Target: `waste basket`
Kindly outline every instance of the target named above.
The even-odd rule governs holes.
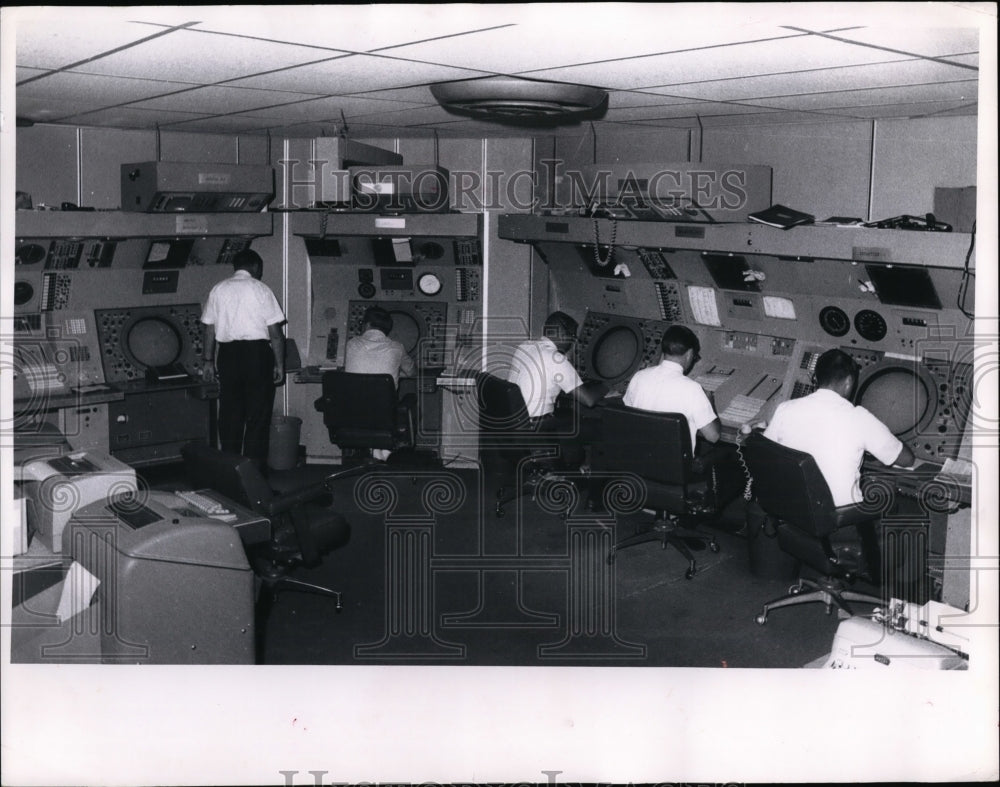
[[[271,469],[280,470],[285,470],[293,468],[297,465],[298,457],[298,451],[302,422],[300,418],[291,416],[272,416],[269,438],[268,465]]]

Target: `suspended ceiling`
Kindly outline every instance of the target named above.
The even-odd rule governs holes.
[[[594,127],[677,128],[977,115],[981,23],[996,24],[991,4],[901,4],[890,13],[878,4],[581,4],[549,5],[244,6],[14,9],[3,21],[16,42],[15,74],[17,114],[21,121],[86,126],[309,137],[348,132],[352,137],[525,135],[525,130],[451,115],[434,101],[429,84],[501,74],[597,86],[609,91],[609,110]],[[570,126],[545,133],[581,133]]]

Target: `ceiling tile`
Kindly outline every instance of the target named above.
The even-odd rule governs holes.
[[[134,103],[137,108],[156,110],[160,109],[211,114],[224,114],[249,111],[260,108],[300,101],[307,97],[298,93],[219,86],[210,86],[197,88]]]
[[[533,77],[588,83],[621,89],[676,85],[705,80],[834,67],[898,60],[898,55],[812,36],[798,35],[778,40],[739,44],[696,52],[679,52],[642,58],[555,69],[532,73]]]
[[[177,120],[171,125],[172,129],[180,131],[201,131],[215,133],[264,133],[268,131],[272,123],[266,119],[248,117],[243,115],[232,115],[230,116],[208,117],[191,120]]]
[[[789,109],[800,109],[816,110],[847,107],[886,105],[942,100],[965,101],[975,101],[978,90],[978,83],[974,80],[969,81],[935,84],[811,94],[778,98],[757,99],[753,102],[760,106]]]
[[[159,38],[87,63],[85,72],[156,79],[168,74],[173,80],[208,84],[254,74],[267,69],[282,68],[337,55],[336,52],[317,51],[313,48],[249,40],[236,37],[181,30],[172,32]],[[215,56],[198,56],[197,53],[213,53]]]
[[[379,90],[368,92],[351,93],[351,97],[357,99],[370,98],[384,100],[394,100],[426,105],[433,105],[437,103],[428,85],[418,85],[418,86],[395,89]]]
[[[141,99],[188,87],[185,83],[90,75],[71,71],[52,73],[44,78],[29,83],[18,88],[18,98],[34,97],[55,100],[86,100],[96,106],[107,106]]]
[[[696,82],[686,85],[645,88],[650,92],[664,91],[674,96],[687,96],[718,100],[737,100],[787,96],[799,94],[911,85],[942,81],[960,81],[976,76],[974,72],[921,59],[911,59],[906,61],[765,75],[761,76]]]
[[[860,118],[924,117],[929,116],[936,116],[945,112],[961,114],[975,114],[976,105],[974,101],[929,101],[925,102],[901,103],[893,105],[880,105],[845,107],[837,111],[840,116]],[[833,109],[828,113],[818,110],[819,114],[833,114]],[[961,111],[971,107],[973,111],[968,113]]]
[[[483,73],[392,58],[358,55],[234,81],[233,85],[316,93],[327,95],[336,94],[366,92],[382,88],[392,88],[479,76]]]
[[[399,5],[383,6],[358,4],[354,5],[291,7],[242,7],[236,19],[230,14],[202,22],[197,28],[282,41],[361,52],[408,44],[412,42],[457,35],[497,25],[510,24],[516,15],[503,5],[449,5],[445,14],[441,8],[431,5]]]
[[[691,96],[680,97],[670,96],[653,92],[623,91],[609,91],[609,109],[618,109],[647,106],[660,106],[678,103],[690,103]]]
[[[839,38],[875,47],[882,47],[923,56],[944,56],[954,54],[961,54],[979,51],[979,32],[973,29],[938,27],[931,28],[923,27],[918,22],[913,24],[901,24],[890,27],[866,27],[835,34]]]
[[[246,114],[259,118],[269,118],[281,121],[324,120],[340,120],[342,110],[345,117],[352,118],[366,115],[392,113],[421,107],[425,105],[408,102],[391,101],[368,98],[344,97],[329,97],[300,102],[287,105],[249,111]]]
[[[68,121],[80,125],[106,126],[124,128],[154,128],[158,126],[165,126],[171,123],[194,119],[200,116],[196,113],[172,112],[163,110],[153,111],[137,109],[130,107],[116,107],[72,115]]]
[[[106,14],[103,8],[100,15],[79,13],[69,8],[62,8],[57,12],[40,10],[39,19],[18,19],[16,34],[17,62],[22,65],[50,69],[61,68],[150,36],[159,30],[129,20],[113,10]],[[184,12],[185,19],[181,23],[192,17]]]
[[[607,121],[639,120],[691,116],[705,116],[723,114],[743,114],[760,112],[761,108],[748,105],[732,104],[717,102],[686,102],[653,107],[638,107],[615,110],[609,110],[605,117]]]

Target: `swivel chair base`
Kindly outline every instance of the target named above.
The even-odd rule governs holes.
[[[824,602],[826,615],[829,615],[834,605],[850,618],[854,614],[847,602],[851,601],[872,604],[878,606],[885,606],[885,600],[872,595],[844,589],[839,582],[827,580],[814,581],[809,579],[800,579],[798,584],[791,586],[787,594],[765,604],[761,613],[754,620],[759,625],[765,625],[768,614],[773,609],[819,601]],[[811,592],[802,592],[811,588]]]
[[[707,545],[711,551],[716,553],[721,550],[714,536],[678,525],[675,518],[657,519],[651,526],[641,529],[633,535],[625,538],[612,545],[608,558],[608,563],[613,562],[618,551],[632,546],[652,541],[659,541],[663,550],[669,544],[678,550],[689,562],[684,577],[691,580],[697,571],[696,562],[686,540],[693,540],[703,546]]]

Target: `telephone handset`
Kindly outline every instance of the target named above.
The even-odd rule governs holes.
[[[952,226],[946,222],[938,221],[931,212],[922,217],[905,214],[890,218],[864,224],[863,226],[869,228],[894,229],[927,231],[952,232]]]

